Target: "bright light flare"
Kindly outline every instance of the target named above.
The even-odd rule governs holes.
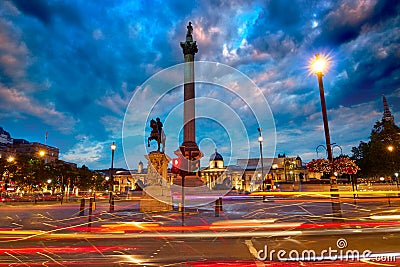
[[[40,150],[39,153],[40,158],[41,157],[45,156],[46,152],[44,150]]]
[[[116,146],[114,142],[113,142],[111,146],[110,147],[112,151],[115,151],[116,150]]]
[[[319,75],[320,74],[324,75],[323,74],[328,70],[330,64],[331,58],[327,55],[316,54],[315,57],[310,60],[309,65],[309,69],[310,73]]]
[[[394,149],[395,148],[391,145],[390,144],[387,148],[389,152],[392,152]]]
[[[12,156],[9,156],[7,160],[7,161],[11,163],[12,162],[16,159]]]

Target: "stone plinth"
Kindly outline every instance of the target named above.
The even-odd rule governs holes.
[[[172,196],[170,186],[167,180],[168,165],[170,158],[161,152],[150,152],[146,157],[148,160],[148,173],[146,179],[146,183],[140,203],[140,212],[160,212],[171,211],[173,210],[172,201]]]
[[[184,181],[184,187],[197,187],[204,186],[204,183],[199,176],[193,175],[189,176],[185,176]],[[173,182],[175,185],[182,186],[182,177],[178,177],[174,179]]]

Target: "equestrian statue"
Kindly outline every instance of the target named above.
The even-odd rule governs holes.
[[[150,122],[150,126],[152,129],[151,134],[150,132],[150,137],[148,137],[148,147],[150,147],[150,141],[155,140],[157,141],[158,147],[157,152],[160,152],[160,145],[162,145],[162,153],[166,152],[165,151],[165,147],[166,137],[163,129],[163,125],[159,118],[156,118],[156,120],[152,119]]]

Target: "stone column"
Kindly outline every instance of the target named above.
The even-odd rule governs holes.
[[[193,29],[190,21],[187,27],[186,41],[180,43],[182,50],[183,48],[184,60],[185,64],[184,65],[184,137],[182,146],[194,148],[198,148],[195,138],[195,94],[194,71],[194,56],[198,51],[197,45],[192,36]]]

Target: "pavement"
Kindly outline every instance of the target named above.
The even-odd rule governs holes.
[[[339,241],[346,243],[346,249],[363,251],[372,250],[374,259],[371,263],[376,264],[377,255],[396,255],[384,266],[396,266],[400,257],[398,246],[400,238],[400,198],[392,198],[390,203],[384,198],[364,199],[341,198],[342,217],[340,221],[333,220],[331,198],[302,196],[267,197],[265,202],[261,196],[225,196],[222,201],[222,210],[216,214],[215,203],[210,203],[197,208],[186,208],[182,219],[182,213],[176,205],[173,212],[157,213],[140,213],[138,199],[128,200],[124,199],[116,200],[114,212],[109,212],[109,200],[98,200],[91,216],[86,202],[84,215],[80,216],[80,202],[58,202],[33,204],[9,203],[0,205],[0,265],[25,266],[43,265],[48,266],[255,266],[332,266],[332,260],[284,262],[276,258],[276,252],[271,259],[259,260],[256,255],[267,247],[269,251],[314,250],[321,254],[321,250],[331,248],[338,251]],[[370,266],[370,261],[351,261],[352,266]],[[334,264],[338,266],[349,266],[349,262],[335,260]]]

